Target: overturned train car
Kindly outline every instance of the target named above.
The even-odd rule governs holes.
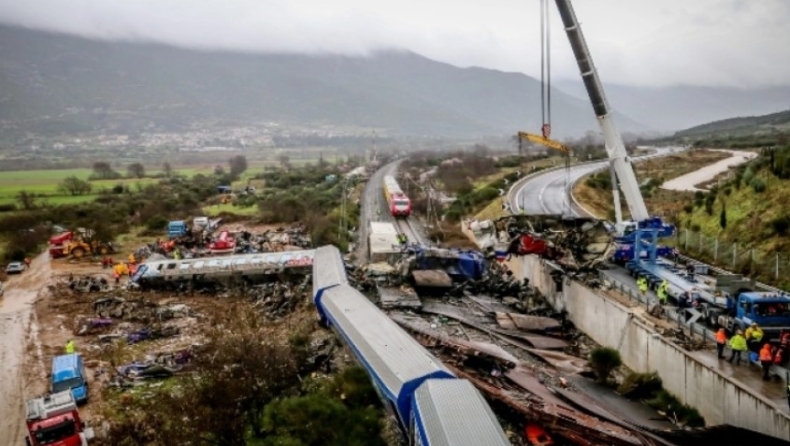
[[[221,285],[228,286],[254,285],[276,279],[281,274],[308,274],[313,264],[315,250],[302,250],[298,251],[275,252],[175,260],[171,259],[148,261],[140,265],[130,281],[133,286],[143,289],[167,289]]]
[[[469,382],[457,379],[453,373],[378,308],[365,296],[349,284],[346,276],[344,262],[338,249],[332,245],[316,249],[313,270],[313,299],[322,322],[332,328],[345,342],[368,374],[388,410],[396,417],[403,432],[410,437],[411,444],[430,445],[482,445],[511,445],[496,418],[478,391]]]

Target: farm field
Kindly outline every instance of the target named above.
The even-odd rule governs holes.
[[[76,169],[46,170],[0,171],[0,205],[17,203],[16,197],[20,191],[25,191],[36,195],[39,202],[46,202],[53,205],[62,204],[71,204],[91,201],[98,197],[101,191],[111,189],[120,183],[133,189],[157,182],[159,178],[125,178],[109,180],[96,180],[90,182],[93,189],[91,194],[73,196],[65,194],[58,190],[58,186],[64,179],[73,176],[86,181],[93,172],[90,168],[80,168]],[[191,177],[198,174],[209,174],[214,172],[214,165],[179,167],[173,169],[176,174]],[[241,180],[235,183],[234,186],[246,184],[247,179],[259,172],[269,163],[261,162],[250,162],[249,168],[242,176]],[[146,175],[155,176],[162,173],[161,169],[146,169]]]

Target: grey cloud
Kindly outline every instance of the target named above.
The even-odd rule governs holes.
[[[538,1],[502,0],[396,0],[333,0],[107,0],[0,0],[0,22],[75,34],[91,38],[156,42],[205,50],[222,49],[257,52],[340,53],[360,56],[385,48],[408,49],[431,58],[462,66],[474,65],[509,71],[522,71],[534,76],[539,73]],[[785,25],[790,19],[790,3],[785,0],[665,0],[658,2],[643,0],[578,0],[574,3],[598,67],[606,81],[642,85],[678,84],[760,86],[790,84],[790,28]],[[553,15],[553,74],[562,77],[576,77],[577,71],[555,11]]]

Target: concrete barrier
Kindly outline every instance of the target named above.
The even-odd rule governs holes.
[[[773,403],[716,370],[707,366],[633,316],[631,310],[579,282],[565,278],[560,292],[550,275],[551,264],[532,256],[511,259],[511,269],[522,280],[525,276],[558,309],[566,310],[571,321],[597,343],[620,350],[623,362],[628,368],[637,372],[657,372],[662,379],[664,388],[684,403],[697,409],[709,425],[728,424],[752,430],[786,440],[790,440],[790,418],[775,407]]]

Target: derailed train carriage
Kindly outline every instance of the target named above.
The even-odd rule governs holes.
[[[338,249],[332,245],[317,248],[314,257],[313,280],[313,298],[322,322],[334,329],[349,347],[371,378],[375,387],[386,407],[397,419],[401,428],[413,445],[471,446],[486,445],[497,446],[510,444],[495,416],[478,391],[467,381],[458,379],[448,369],[361,293],[350,285],[347,279],[343,260]]]
[[[296,251],[244,254],[228,256],[185,259],[168,259],[148,261],[140,265],[130,281],[136,286],[145,289],[176,289],[190,286],[195,287],[255,285],[277,279],[281,274],[293,274],[304,275],[309,274],[316,250],[301,250]]]

